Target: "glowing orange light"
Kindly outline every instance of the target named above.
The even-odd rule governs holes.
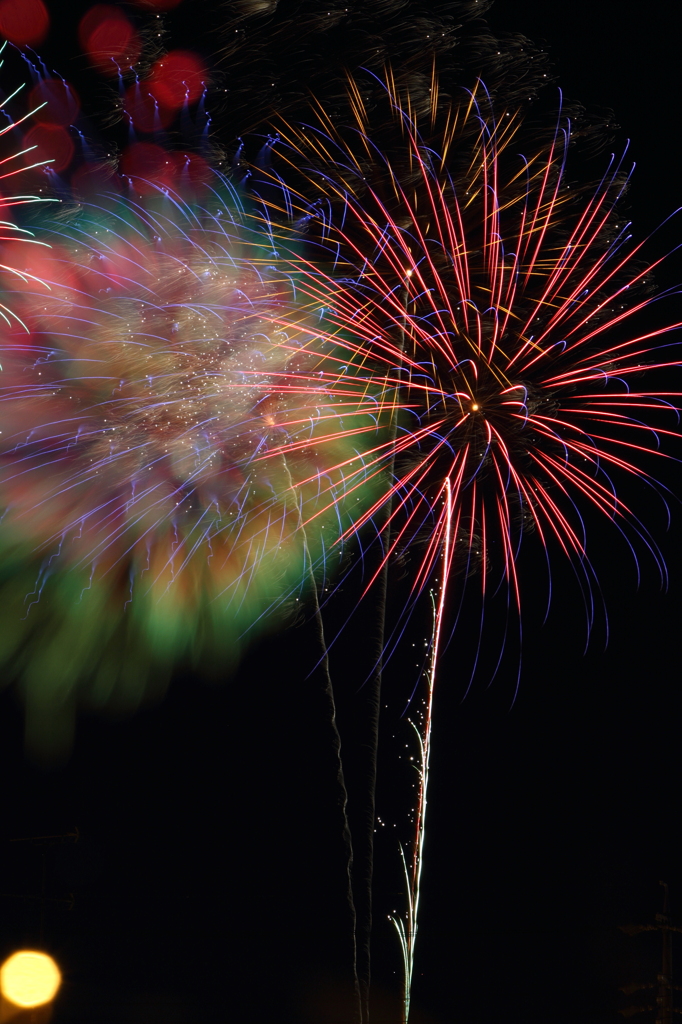
[[[24,1008],[41,1006],[53,1000],[61,983],[61,974],[54,960],[47,954],[30,950],[23,950],[15,953],[6,960],[0,969],[0,990],[5,999],[17,1006]]]
[[[471,407],[473,412],[479,411],[480,406],[476,403],[472,403],[472,405]]]

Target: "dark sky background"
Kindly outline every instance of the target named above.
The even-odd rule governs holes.
[[[23,761],[21,711],[10,693],[2,696],[0,723],[2,878],[0,954],[42,942],[64,968],[65,983],[52,1020],[57,1024],[323,1024],[334,993],[333,959],[338,895],[328,878],[335,867],[315,701],[305,680],[310,633],[305,625],[256,645],[234,678],[217,687],[184,676],[175,680],[165,701],[123,722],[81,719],[72,759],[51,772]],[[663,879],[682,922],[682,870],[679,631],[682,591],[679,505],[668,533],[659,506],[650,507],[643,506],[671,571],[669,590],[662,593],[653,563],[644,560],[639,592],[630,560],[597,525],[592,537],[612,629],[606,650],[599,628],[587,653],[580,606],[568,572],[558,569],[557,598],[544,628],[539,607],[528,606],[520,695],[510,710],[511,680],[479,681],[464,702],[455,644],[443,662],[436,701],[432,775],[415,991],[415,1024],[614,1023],[628,1001],[618,988],[633,981],[655,982],[659,936],[626,937],[618,926],[649,921],[661,908]],[[616,111],[618,148],[629,138],[638,169],[627,202],[637,235],[651,231],[679,203],[682,8],[671,2],[635,6],[577,0],[565,5],[499,0],[489,18],[494,29],[520,31],[548,45],[566,96]],[[387,711],[379,813],[387,823],[378,843],[375,1022],[393,1024],[400,975],[399,948],[385,917],[394,908],[398,883],[396,844],[384,836],[404,815],[402,791],[390,779],[401,731],[397,708],[407,677],[399,662],[386,673]],[[343,727],[353,735],[353,645],[334,662]],[[676,256],[659,278],[663,285],[682,279],[682,259]],[[680,494],[678,469],[671,463],[663,480]],[[49,843],[9,842],[45,834],[66,836]],[[26,898],[40,891],[43,870],[48,903]],[[675,231],[666,231],[660,245],[674,244]]]

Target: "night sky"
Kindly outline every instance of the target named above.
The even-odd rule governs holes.
[[[24,761],[21,708],[11,692],[2,694],[0,725],[1,793],[0,954],[42,943],[64,970],[64,985],[52,1018],[54,1024],[341,1024],[333,1011],[341,937],[342,897],[329,799],[327,735],[319,727],[313,630],[308,622],[254,644],[235,675],[216,685],[183,673],[175,678],[164,701],[124,720],[80,718],[72,758],[62,768],[44,769]],[[583,607],[569,568],[557,566],[553,607],[544,626],[542,600],[526,605],[521,683],[514,702],[513,657],[489,687],[482,675],[467,694],[455,639],[443,660],[436,699],[430,800],[414,1000],[414,1024],[614,1023],[629,1000],[618,989],[632,982],[656,982],[659,936],[627,937],[619,926],[651,921],[662,906],[661,879],[670,885],[673,917],[682,910],[679,624],[682,606],[681,507],[673,499],[670,531],[660,504],[639,492],[639,506],[667,560],[670,586],[662,591],[654,563],[642,556],[639,590],[632,560],[601,523],[589,524],[611,632],[598,623],[587,651]],[[615,112],[617,149],[629,139],[637,168],[625,206],[639,237],[653,230],[679,203],[682,160],[679,141],[682,10],[669,0],[655,6],[575,1],[552,9],[547,3],[498,0],[488,19],[495,31],[516,30],[547,46],[566,97]],[[395,1024],[401,975],[398,944],[386,916],[398,905],[400,880],[393,826],[406,816],[405,777],[395,761],[406,734],[400,716],[413,668],[397,658],[387,667],[380,770],[375,926],[373,1022]],[[343,744],[353,754],[357,692],[367,670],[369,615],[356,614],[331,658]],[[353,604],[353,593],[343,593],[325,610],[334,633]],[[682,280],[682,259],[676,254],[656,277],[663,286]],[[682,495],[677,465],[651,467],[671,490]],[[681,236],[681,223],[662,232],[659,252],[674,246]],[[600,154],[583,172],[596,178],[608,154]],[[530,558],[521,571],[530,584],[536,568]],[[414,640],[421,643],[426,625],[414,620]],[[46,842],[12,842],[41,836],[62,836]],[[51,40],[48,58],[59,61],[59,47]],[[184,0],[184,15],[205,5]],[[206,46],[202,35],[181,45]],[[38,900],[44,873],[46,901]]]

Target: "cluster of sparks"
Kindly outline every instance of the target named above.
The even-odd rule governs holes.
[[[624,185],[620,164],[614,160],[592,196],[575,204],[563,173],[570,130],[560,124],[547,151],[532,159],[517,156],[516,167],[502,163],[519,127],[511,117],[500,126],[482,116],[475,95],[463,117],[482,122],[468,166],[457,184],[448,174],[444,160],[423,148],[415,124],[399,109],[418,180],[405,187],[386,161],[381,171],[393,192],[392,205],[365,180],[365,169],[331,129],[293,133],[286,141],[298,160],[314,151],[328,163],[335,156],[338,174],[319,183],[330,199],[343,202],[343,227],[337,227],[333,214],[323,226],[331,249],[339,241],[347,263],[336,279],[310,264],[306,291],[319,300],[332,293],[330,318],[346,342],[347,361],[370,369],[373,389],[393,396],[394,429],[375,446],[364,469],[390,470],[392,480],[354,528],[390,504],[385,559],[427,535],[414,575],[414,589],[426,587],[442,554],[446,530],[454,537],[454,558],[477,562],[484,594],[498,556],[517,608],[521,598],[517,564],[519,534],[535,530],[546,548],[554,541],[590,580],[587,540],[580,509],[586,502],[626,534],[631,529],[654,551],[646,530],[617,492],[616,479],[623,474],[652,481],[638,460],[660,449],[660,437],[675,434],[677,392],[641,388],[643,374],[677,365],[666,358],[657,339],[681,326],[678,322],[655,328],[638,315],[652,306],[645,286],[657,263],[641,265],[643,244],[632,246],[629,225],[619,220],[615,205]],[[658,413],[662,427],[650,423]]]

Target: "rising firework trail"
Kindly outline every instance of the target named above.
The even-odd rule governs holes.
[[[414,766],[418,777],[418,791],[415,811],[414,834],[407,857],[402,846],[400,851],[406,888],[407,908],[404,916],[391,915],[391,919],[399,938],[403,962],[403,1019],[406,1023],[409,1018],[417,934],[421,876],[424,859],[424,848],[432,731],[433,698],[443,633],[443,625],[452,561],[452,537],[450,527],[453,520],[452,497],[450,480],[446,478],[445,499],[446,529],[442,547],[441,577],[434,581],[437,590],[431,592],[433,624],[426,676],[425,710],[421,723],[410,722],[415,732],[418,750],[417,762]]]
[[[270,139],[271,185],[306,179],[288,192],[289,215],[307,232],[310,259],[300,264],[309,299],[326,307],[343,355],[333,387],[354,367],[355,384],[383,410],[375,444],[367,449],[362,474],[389,483],[342,537],[372,522],[384,540],[380,563],[366,586],[372,587],[393,557],[408,550],[412,558],[411,608],[421,593],[434,591],[434,630],[426,675],[426,710],[419,730],[420,776],[415,838],[407,859],[408,909],[405,921],[397,920],[405,961],[405,1020],[409,1009],[423,851],[434,685],[443,632],[456,617],[465,589],[485,609],[503,584],[509,613],[520,625],[523,589],[518,564],[522,538],[532,532],[544,550],[551,592],[551,559],[559,552],[569,559],[582,592],[589,632],[597,616],[599,590],[588,544],[588,525],[596,513],[609,521],[631,552],[648,551],[664,580],[666,570],[656,544],[630,503],[630,480],[666,497],[649,469],[653,454],[665,458],[660,443],[676,434],[678,392],[671,389],[671,334],[681,323],[651,324],[654,305],[677,290],[651,295],[651,273],[665,258],[646,259],[646,242],[635,243],[616,205],[628,182],[623,158],[613,158],[593,189],[572,189],[565,173],[571,125],[560,113],[550,131],[528,130],[517,111],[496,107],[480,83],[457,102],[440,99],[434,77],[426,146],[410,96],[399,91],[389,72],[385,82],[386,105],[404,144],[401,158],[384,156],[374,140],[373,122],[386,123],[387,109],[366,110],[361,93],[351,80],[348,99],[355,111],[354,123],[335,125],[320,107],[305,125],[280,124],[278,140]],[[335,467],[345,475],[345,494],[356,487],[349,463]],[[267,204],[285,212],[271,192]],[[453,578],[463,580],[456,596]]]

